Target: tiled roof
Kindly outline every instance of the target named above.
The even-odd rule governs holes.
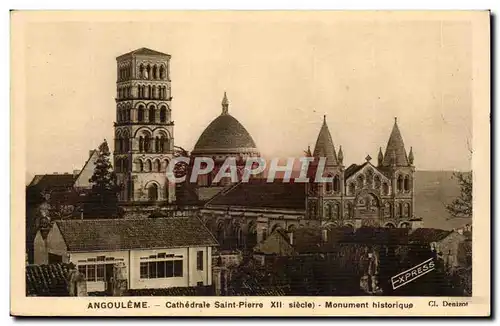
[[[209,295],[213,294],[213,289],[209,286],[202,286],[198,287],[173,287],[169,288],[149,289],[130,289],[126,292],[128,296],[192,296]]]
[[[168,218],[128,219],[75,220],[56,221],[61,232],[69,251],[103,251],[137,249],[168,248],[194,246],[216,246],[217,242],[211,233],[196,217],[174,217]]]
[[[69,294],[67,286],[68,264],[58,263],[60,264],[40,265],[30,265],[26,266],[26,296],[68,296]]]
[[[406,166],[409,164],[404,145],[403,139],[397,124],[397,121],[395,121],[386,149],[383,162],[383,166],[390,166],[394,157],[396,161],[396,166]]]
[[[326,157],[327,162],[331,164],[338,164],[337,157],[334,145],[332,139],[331,135],[326,122],[326,117],[324,120],[317,139],[313,154],[314,157]]]
[[[415,230],[410,234],[409,238],[410,242],[414,242],[428,244],[432,242],[436,242],[442,240],[454,231],[429,228],[420,228]]]
[[[47,174],[45,175],[36,175],[28,186],[29,187],[35,187],[41,191],[46,190],[62,189],[71,188],[73,185],[76,177],[72,174]]]
[[[227,192],[213,198],[208,204],[213,205],[238,206],[251,207],[295,209],[305,209],[305,184],[295,183],[288,183],[277,182],[273,183],[241,183],[236,186]]]

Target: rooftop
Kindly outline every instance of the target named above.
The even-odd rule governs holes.
[[[263,208],[305,209],[305,184],[295,183],[283,183],[279,182],[271,183],[240,183],[228,191],[213,198],[208,204],[211,205],[237,206]]]
[[[117,250],[165,248],[200,246],[218,246],[217,241],[199,219],[191,217],[172,217],[170,218],[130,219],[73,220],[57,221],[57,225],[64,239],[69,251],[77,252],[100,251],[112,251]]]
[[[119,56],[116,58],[118,59],[122,57],[133,55],[145,55],[162,56],[166,56],[170,57],[170,55],[168,54],[157,51],[144,47],[137,49]]]

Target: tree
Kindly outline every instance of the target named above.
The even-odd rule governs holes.
[[[93,217],[97,216],[102,217],[110,217],[118,214],[118,194],[122,188],[116,184],[116,175],[113,170],[110,159],[110,151],[106,140],[105,139],[98,149],[98,157],[95,163],[95,167],[93,175],[89,180],[92,184],[92,188],[84,205],[84,215],[87,217]]]
[[[460,195],[456,198],[455,198],[451,204],[446,205],[446,208],[450,214],[454,217],[464,218],[468,218],[472,217],[472,172],[466,173],[461,173],[457,172],[453,174],[453,178],[457,180],[460,186]]]

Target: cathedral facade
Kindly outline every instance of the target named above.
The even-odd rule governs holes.
[[[326,158],[324,173],[331,181],[324,183],[267,183],[263,178],[255,178],[248,183],[232,183],[224,179],[215,185],[212,180],[218,168],[227,157],[234,157],[241,168],[248,157],[258,157],[260,153],[252,137],[241,123],[230,114],[228,97],[224,94],[221,113],[211,122],[200,136],[190,154],[191,157],[211,157],[215,162],[216,168],[213,173],[202,176],[192,190],[195,197],[196,214],[217,238],[223,248],[251,248],[278,228],[290,232],[299,227],[316,227],[321,228],[342,227],[359,228],[365,226],[404,228],[421,228],[421,219],[414,216],[414,157],[412,149],[407,151],[396,119],[384,151],[379,147],[376,165],[368,154],[364,163],[344,166],[342,148],[336,149],[325,118],[319,131],[314,150],[307,155],[314,158],[312,165],[313,171],[319,159]],[[143,48],[117,57],[118,78],[117,85],[117,120],[115,124],[115,140],[114,163],[119,182],[123,189],[120,198],[124,207],[158,207],[182,214],[181,194],[176,194],[176,187],[166,179],[166,168],[174,154],[174,124],[171,120],[170,55]]]

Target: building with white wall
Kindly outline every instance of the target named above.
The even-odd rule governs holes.
[[[39,231],[35,239],[35,264],[43,264],[61,262],[72,262],[85,275],[89,292],[104,291],[113,274],[113,266],[117,263],[123,263],[126,267],[128,289],[135,289],[204,286],[212,285],[212,249],[219,244],[209,231],[197,218],[181,217],[170,218],[87,220],[56,221],[48,233]]]

